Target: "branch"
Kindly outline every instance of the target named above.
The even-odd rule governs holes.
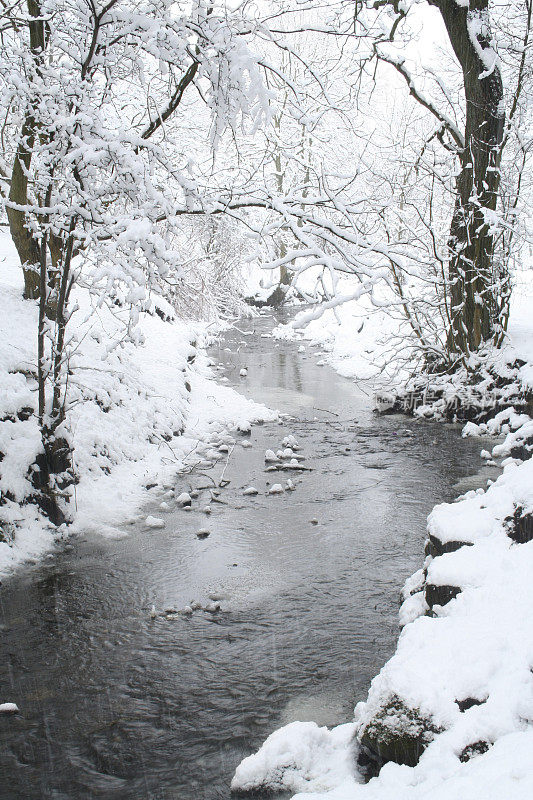
[[[156,119],[151,122],[141,135],[142,140],[148,140],[175,111],[178,107],[183,97],[184,92],[194,79],[198,69],[198,62],[194,61],[188,68],[180,80],[174,93],[165,109]],[[142,145],[137,148],[137,153]]]
[[[376,46],[375,50],[377,58],[393,66],[406,82],[409,88],[410,93],[417,101],[420,104],[433,114],[445,127],[448,132],[457,145],[459,150],[463,150],[465,146],[465,141],[464,136],[454,122],[443,112],[435,106],[431,100],[427,98],[417,86],[411,73],[405,65],[405,60],[379,51]]]

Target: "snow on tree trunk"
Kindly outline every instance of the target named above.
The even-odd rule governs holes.
[[[505,311],[504,288],[507,278],[504,268],[495,261],[494,244],[494,229],[500,179],[499,169],[504,129],[503,88],[497,55],[492,45],[489,14],[489,0],[471,0],[468,8],[452,0],[429,0],[440,10],[453,48],[463,71],[466,108],[465,147],[460,157],[460,171],[456,181],[457,193],[449,240],[450,253],[449,276],[451,284],[450,305],[452,324],[449,333],[449,348],[454,352],[468,353],[477,350],[482,343],[491,339],[500,332]]]

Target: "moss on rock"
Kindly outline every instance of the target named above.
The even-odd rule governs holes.
[[[435,734],[442,730],[428,717],[423,715],[420,710],[409,706],[397,695],[393,695],[381,707],[362,731],[359,736],[360,741],[359,766],[368,778],[374,777],[385,763],[392,762],[409,766],[415,766],[424,750],[433,739]]]

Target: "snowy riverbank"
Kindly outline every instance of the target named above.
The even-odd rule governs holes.
[[[476,795],[484,798],[530,798],[533,790],[530,753],[533,742],[533,649],[531,576],[533,572],[533,460],[519,465],[509,464],[500,478],[486,491],[469,492],[456,503],[438,505],[428,519],[428,554],[424,567],[407,582],[400,615],[404,626],[396,652],[372,683],[367,702],[357,705],[354,723],[329,732],[310,723],[290,726],[273,734],[258,754],[241,763],[234,780],[234,789],[246,790],[266,786],[298,792],[298,800],[308,796],[333,800],[395,800],[433,797],[452,800]],[[376,778],[365,785],[355,763],[369,764],[369,755],[375,769],[389,759]]]
[[[478,436],[482,450],[484,435],[505,435],[503,441],[480,454],[487,460],[502,458],[503,474],[485,490],[470,491],[455,502],[436,506],[429,518],[425,560],[422,568],[406,582],[400,614],[401,631],[396,652],[372,682],[367,700],[356,705],[354,721],[329,731],[312,723],[295,723],[272,733],[258,753],[244,760],[237,770],[231,787],[237,793],[268,789],[293,792],[299,800],[427,800],[456,800],[476,796],[489,800],[524,800],[533,796],[533,771],[530,754],[533,743],[533,595],[530,588],[533,571],[533,461],[529,457],[533,436],[533,420],[510,409],[481,425],[467,424],[463,435]],[[530,319],[531,283],[526,272],[514,299],[506,360],[521,359],[519,379],[522,387],[533,388],[533,326]],[[349,341],[346,327],[336,325],[336,334],[313,340],[327,347],[331,364],[344,374],[361,375],[369,353]],[[313,329],[304,335],[313,339]]]
[[[202,347],[206,326],[186,324],[176,318],[171,307],[161,298],[150,299],[138,327],[144,339],[137,345],[120,343],[123,319],[105,308],[93,309],[88,294],[80,290],[75,299],[79,307],[69,325],[76,332],[78,343],[73,359],[70,392],[72,407],[67,419],[67,428],[74,450],[74,461],[79,481],[70,505],[73,518],[70,533],[91,527],[108,536],[120,535],[115,527],[133,517],[147,500],[145,484],[163,481],[185,465],[202,459],[202,452],[220,430],[276,417],[274,413],[215,381]],[[24,504],[33,491],[27,473],[41,447],[36,415],[36,357],[37,303],[22,299],[22,272],[8,235],[4,231],[0,235],[2,266],[0,281],[0,505],[0,573],[5,573],[26,559],[39,557],[52,546],[56,536],[68,534],[47,524],[33,504]],[[108,349],[111,341],[118,343],[114,349]]]

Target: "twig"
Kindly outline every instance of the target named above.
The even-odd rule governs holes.
[[[229,461],[231,455],[235,447],[234,443],[229,451],[227,456],[226,463],[222,471],[218,484],[219,487],[221,487],[223,482],[225,472],[227,468]],[[224,484],[227,485],[227,482]]]
[[[328,413],[337,417],[339,417],[339,414],[335,412],[331,411],[327,409],[323,409],[318,407],[313,407],[313,410],[317,410],[326,413]]]

